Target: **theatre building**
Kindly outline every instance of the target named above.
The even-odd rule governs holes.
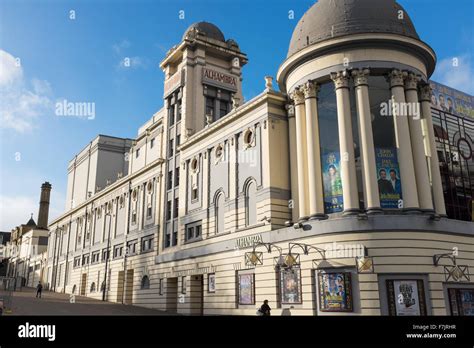
[[[136,139],[122,139],[100,135],[71,160],[68,171],[68,200],[65,213],[50,224],[47,285],[53,290],[185,314],[208,315],[256,315],[256,309],[267,299],[274,315],[474,315],[474,279],[470,278],[474,264],[474,230],[471,209],[474,179],[472,150],[474,134],[473,118],[431,104],[439,95],[432,92],[429,79],[435,68],[437,58],[432,48],[419,37],[407,13],[394,0],[319,1],[305,13],[294,30],[287,55],[276,75],[277,91],[271,77],[262,77],[262,92],[248,101],[242,98],[242,67],[249,62],[236,40],[227,39],[215,25],[206,22],[194,23],[160,63],[165,76],[164,107],[139,129]],[[468,104],[459,104],[458,110],[465,110]]]

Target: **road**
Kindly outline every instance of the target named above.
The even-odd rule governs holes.
[[[75,296],[75,303],[70,303],[70,294],[56,293],[47,291],[43,291],[42,298],[35,298],[35,289],[31,288],[22,288],[22,290],[13,293],[12,306],[11,313],[4,313],[4,315],[37,315],[41,316],[54,315],[174,315],[167,312],[151,309],[128,305],[105,302],[81,296]]]

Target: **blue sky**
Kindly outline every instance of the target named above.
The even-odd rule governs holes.
[[[244,68],[243,94],[247,100],[264,90],[264,75],[275,76],[277,69],[285,57],[293,29],[303,14],[315,1],[311,0],[264,1],[260,0],[154,0],[42,1],[2,0],[0,4],[0,48],[2,68],[0,72],[1,103],[0,110],[0,230],[8,231],[16,225],[26,222],[32,212],[36,218],[40,184],[47,180],[53,184],[51,208],[52,218],[61,213],[64,207],[68,161],[99,133],[123,137],[135,137],[138,127],[151,117],[162,105],[163,74],[158,65],[168,49],[179,42],[184,31],[193,22],[205,20],[218,25],[227,38],[234,38],[249,58],[249,62]],[[421,38],[436,50],[439,65],[433,79],[473,95],[474,43],[474,0],[399,0],[411,17]],[[55,116],[54,103],[64,99],[74,102],[94,102],[96,107],[94,119]],[[121,63],[125,57],[131,58],[131,67],[125,67]],[[452,57],[458,57],[460,64],[456,68],[451,65]],[[294,11],[295,19],[289,19],[289,11]],[[75,19],[70,19],[71,10],[75,11]],[[18,57],[20,64],[11,70]],[[184,11],[184,19],[179,19],[180,11]]]

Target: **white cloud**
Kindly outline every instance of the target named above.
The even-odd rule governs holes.
[[[25,81],[22,67],[18,65],[16,59],[9,53],[0,49],[0,93],[1,97],[0,108],[0,128],[11,129],[17,132],[22,133],[32,130],[35,126],[35,121],[37,117],[49,109],[52,109],[53,105],[48,95],[51,95],[51,87],[48,81],[34,79],[31,81],[32,89],[27,87]]]
[[[474,95],[474,82],[472,78],[474,74],[474,70],[470,62],[472,57],[468,54],[446,58],[438,62],[436,68],[434,75],[432,77],[433,80],[464,92]]]
[[[114,44],[112,47],[115,52],[117,55],[121,55],[123,51],[130,47],[131,45],[129,41],[125,39],[121,41],[123,42],[117,43],[119,44]]]
[[[33,212],[34,221],[37,223],[37,217],[39,206],[39,198],[40,192],[39,189],[36,195],[26,196],[19,196],[11,197],[13,196],[0,195],[0,231],[10,231],[15,227],[22,224],[26,224]],[[51,198],[49,214],[49,221],[53,220],[64,212],[65,198],[60,192],[55,192],[54,189],[51,193]]]
[[[136,56],[132,57],[124,57],[118,64],[117,68],[122,70],[131,69],[140,69],[138,68],[146,69],[148,66],[148,61],[147,59]]]

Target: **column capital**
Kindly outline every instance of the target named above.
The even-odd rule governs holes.
[[[349,78],[347,70],[342,70],[344,71],[335,72],[331,73],[330,76],[333,81],[335,85],[336,90],[342,88],[349,88]]]
[[[286,104],[285,109],[286,107],[287,113],[288,118],[291,118],[295,116],[295,114],[294,105],[292,104]]]
[[[421,77],[416,75],[413,73],[409,72],[406,77],[405,80],[405,90],[417,90],[418,84],[421,80]]]
[[[295,105],[304,104],[304,94],[301,90],[297,89],[295,89],[289,96],[293,101]]]
[[[404,80],[408,73],[395,69],[388,74],[388,80],[390,83],[390,88],[396,87],[399,86],[404,87]]]
[[[316,98],[318,93],[320,89],[319,85],[316,84],[316,83],[309,81],[308,81],[301,87],[303,94],[304,92],[305,99],[312,98]]]
[[[419,86],[419,91],[420,101],[427,101],[431,102],[432,89],[429,83],[424,84]]]
[[[368,69],[364,69],[358,70],[360,69],[355,69],[351,71],[351,74],[354,80],[354,83],[356,87],[361,86],[368,86],[368,77],[370,74],[370,70]]]

